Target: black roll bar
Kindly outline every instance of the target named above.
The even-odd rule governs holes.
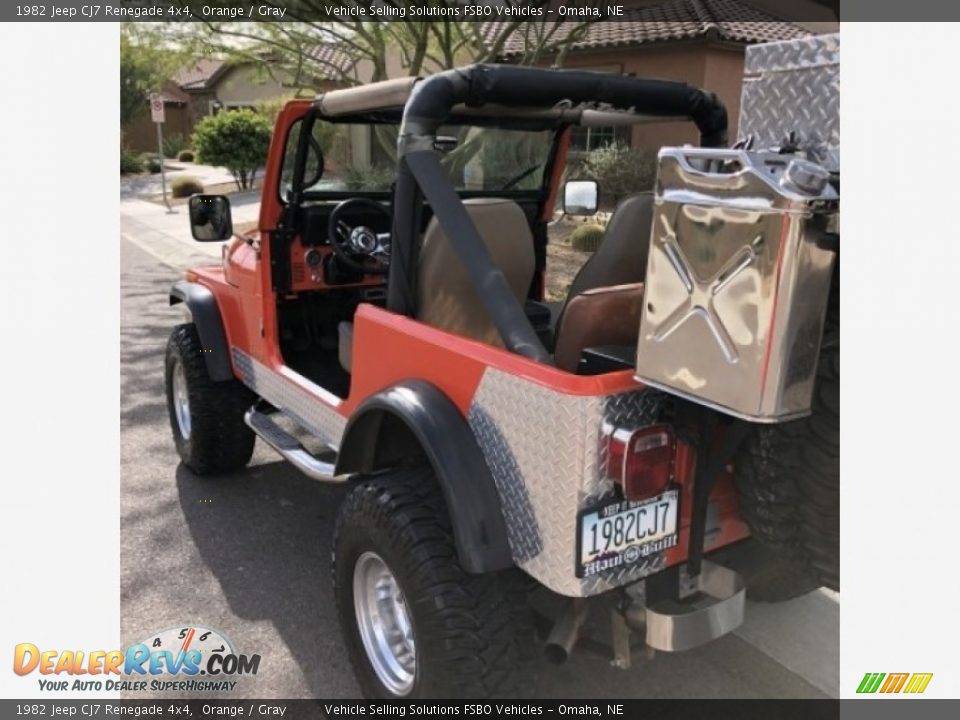
[[[416,84],[405,107],[400,132],[400,153],[432,148],[432,137],[455,105],[463,103],[470,107],[496,104],[511,107],[537,107],[550,108],[567,101],[575,105],[605,106],[639,115],[669,118],[687,118],[696,124],[701,133],[701,146],[717,148],[726,144],[728,125],[726,108],[716,95],[680,82],[636,78],[596,72],[496,65],[474,65],[435,74]],[[424,147],[420,138],[429,139],[431,148]]]
[[[597,105],[646,116],[690,119],[699,127],[702,146],[713,147],[727,144],[727,111],[717,96],[683,83],[642,79],[585,71],[563,71],[515,66],[475,65],[435,74],[416,84],[404,109],[398,141],[399,164],[395,200],[416,198],[418,186],[431,206],[508,350],[543,363],[552,360],[529,322],[521,304],[514,297],[502,272],[495,266],[465,208],[440,165],[434,147],[436,133],[458,103],[473,107],[493,104],[508,107],[553,107],[561,103]],[[416,314],[415,289],[419,233],[413,217],[394,202],[393,253],[386,306],[393,311],[409,315]]]

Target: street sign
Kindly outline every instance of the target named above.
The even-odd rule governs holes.
[[[157,128],[158,156],[160,166],[161,184],[164,202],[169,212],[173,212],[167,197],[164,157],[163,138],[163,124],[165,121],[164,102],[160,94],[155,93],[150,95],[150,101],[151,117]]]
[[[152,121],[156,123],[165,123],[164,105],[162,97],[155,94],[151,96],[150,101],[151,113]]]

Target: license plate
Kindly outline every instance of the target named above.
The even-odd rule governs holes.
[[[618,501],[584,511],[579,515],[577,577],[588,577],[602,571],[630,565],[677,544],[678,491],[673,489],[647,501]]]

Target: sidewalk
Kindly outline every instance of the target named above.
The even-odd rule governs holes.
[[[135,198],[120,198],[121,235],[165,264],[178,268],[183,268],[196,263],[208,264],[212,261],[220,262],[222,242],[198,242],[193,239],[190,231],[187,205],[173,206],[172,213],[162,204]],[[246,193],[239,193],[230,197],[234,226],[258,220],[259,214],[259,190]]]
[[[205,186],[211,186],[235,181],[229,171],[225,168],[211,166],[166,159],[164,163],[168,192],[172,180],[178,177],[191,176],[198,180]],[[121,198],[131,198],[141,196],[159,195],[162,191],[161,175],[157,174],[152,174],[121,177],[120,183],[121,189]]]

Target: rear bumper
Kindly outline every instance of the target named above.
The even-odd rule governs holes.
[[[697,589],[699,596],[695,602],[683,605],[670,601],[648,604],[645,614],[646,645],[659,651],[672,652],[688,650],[716,639],[734,630],[743,623],[745,603],[745,587],[742,579],[736,572],[705,560],[697,580]]]

